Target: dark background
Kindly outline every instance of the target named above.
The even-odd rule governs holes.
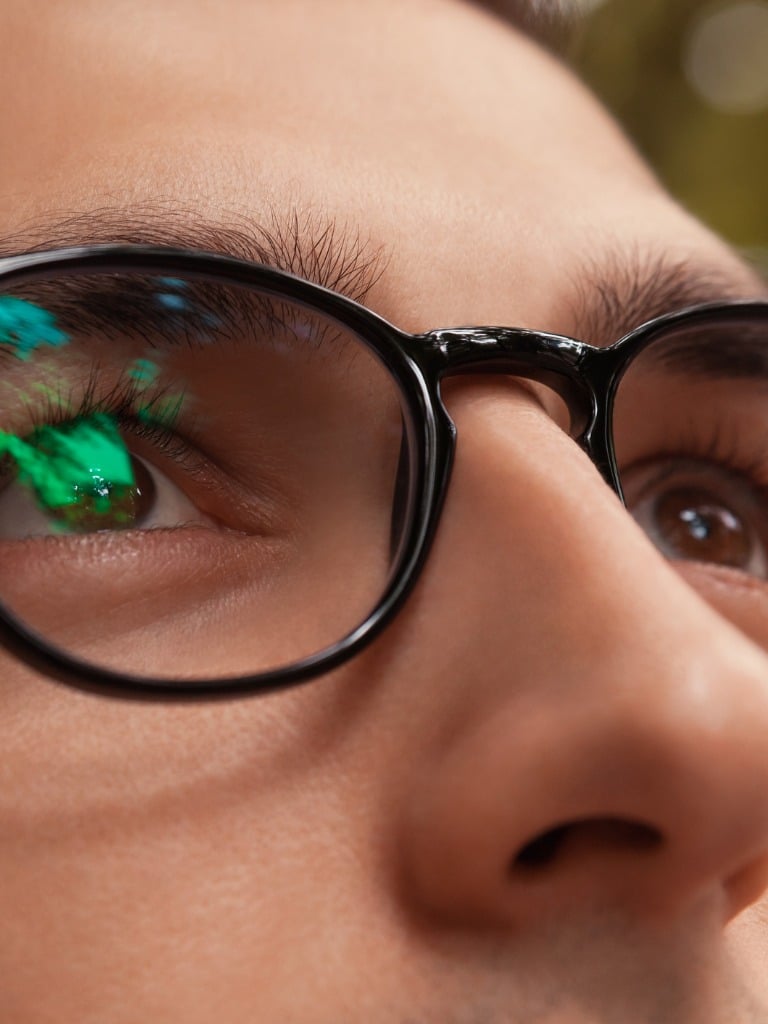
[[[571,61],[602,99],[611,108],[674,195],[692,211],[733,242],[768,275],[768,0],[579,0],[584,14],[571,45]]]

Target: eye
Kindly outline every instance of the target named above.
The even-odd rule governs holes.
[[[56,427],[44,427],[25,441],[17,440],[0,476],[0,539],[13,539],[50,534],[86,534],[94,532],[145,529],[211,522],[171,480],[155,466],[129,451],[116,426],[105,416],[95,416]]]
[[[633,516],[664,555],[671,559],[689,560],[733,568],[759,578],[768,578],[768,500],[757,485],[741,474],[724,466],[691,460],[667,460],[630,468],[623,476],[627,505]]]

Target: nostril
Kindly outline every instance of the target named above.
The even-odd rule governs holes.
[[[513,867],[534,868],[540,868],[545,866],[553,860],[565,841],[568,830],[576,827],[572,825],[564,825],[547,831],[541,834],[524,846],[517,855],[513,863]]]
[[[664,839],[658,830],[642,823],[619,819],[604,818],[578,821],[558,826],[541,833],[523,846],[514,859],[511,866],[512,871],[519,869],[526,871],[540,870],[585,850],[627,852],[645,852],[659,847]]]

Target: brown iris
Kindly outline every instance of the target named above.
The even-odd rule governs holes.
[[[720,500],[703,489],[688,487],[670,491],[656,501],[654,509],[657,528],[674,557],[711,563],[743,569],[748,566],[753,548],[753,539],[750,531],[739,516]]]
[[[135,528],[141,525],[151,511],[155,501],[156,490],[151,476],[141,461],[132,457],[130,461],[135,482],[129,486],[104,483],[92,489],[78,492],[78,500],[68,505],[46,510],[48,515],[59,522],[68,532],[87,533],[99,531],[112,531]]]

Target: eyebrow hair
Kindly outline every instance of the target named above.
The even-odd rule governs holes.
[[[576,297],[570,312],[576,337],[593,345],[605,346],[618,340],[644,323],[661,315],[697,305],[749,298],[768,299],[768,286],[755,273],[753,289],[749,289],[745,280],[739,280],[733,271],[708,262],[678,259],[663,253],[644,253],[636,247],[620,248],[614,245],[605,257],[588,261],[575,273],[568,274]]]
[[[362,304],[385,271],[390,256],[383,246],[373,247],[357,228],[341,225],[338,221],[294,207],[282,215],[275,206],[268,206],[265,224],[252,215],[225,213],[219,221],[210,219],[172,199],[157,199],[121,207],[104,205],[88,211],[43,216],[18,232],[0,239],[0,256],[93,244],[143,244],[215,252],[278,268],[343,294]],[[733,271],[708,263],[698,263],[613,243],[602,257],[593,257],[565,275],[574,296],[570,311],[571,332],[581,340],[600,346],[611,344],[648,320],[673,311],[710,302],[747,298],[768,298],[768,287],[754,274],[755,288],[749,296]]]
[[[0,238],[0,258],[67,247],[106,244],[130,244],[160,246],[218,253],[269,266],[293,274],[362,302],[386,269],[387,257],[383,247],[373,247],[360,232],[323,215],[294,207],[285,215],[270,205],[263,222],[252,215],[225,213],[215,221],[173,200],[154,199],[148,202],[125,207],[103,206],[86,211],[41,217],[17,232]]]

